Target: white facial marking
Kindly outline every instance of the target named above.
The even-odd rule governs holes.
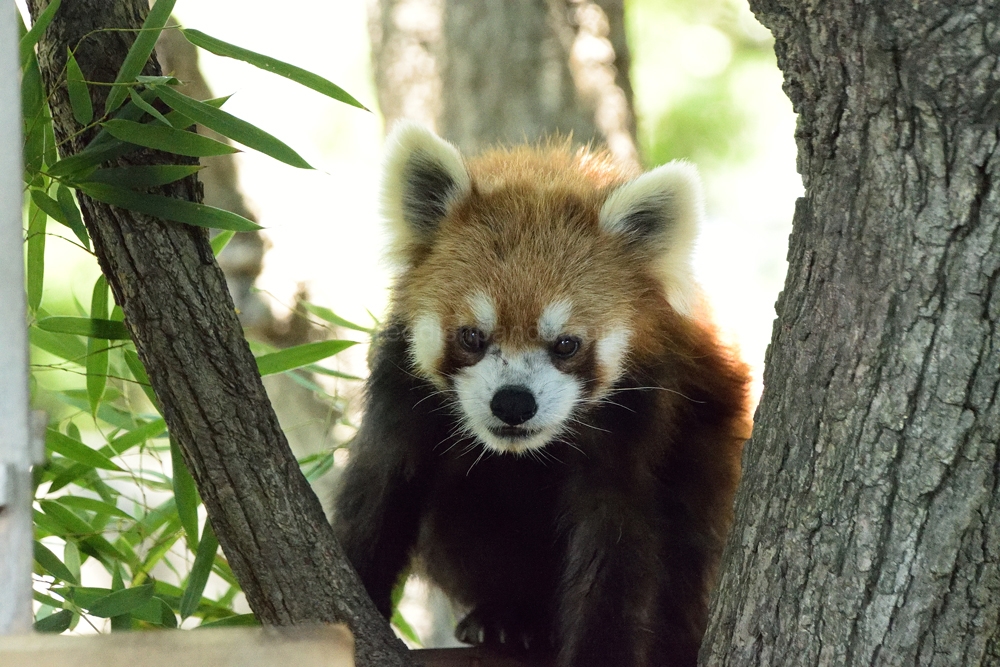
[[[429,313],[423,313],[416,318],[411,328],[411,353],[416,367],[430,377],[435,377],[434,371],[444,350],[445,338],[440,319],[437,315]]]
[[[455,387],[463,413],[464,427],[492,451],[517,453],[543,447],[566,429],[569,416],[582,394],[582,385],[575,377],[557,370],[552,364],[546,351],[537,349],[512,355],[489,353],[478,363],[458,372],[455,379]],[[490,406],[496,391],[507,386],[524,386],[531,392],[537,405],[537,412],[520,426],[523,431],[522,437],[512,438],[499,433],[507,424],[493,414]]]
[[[542,340],[551,341],[556,338],[559,334],[564,333],[564,328],[569,321],[572,309],[572,303],[565,299],[560,299],[549,304],[545,307],[538,321],[539,334]]]
[[[478,327],[489,337],[493,332],[496,326],[497,318],[495,306],[491,298],[485,292],[476,292],[469,297],[469,304]]]
[[[622,373],[629,347],[631,331],[624,327],[619,326],[611,329],[606,335],[598,339],[596,346],[596,357],[604,380],[609,386],[615,382]]]

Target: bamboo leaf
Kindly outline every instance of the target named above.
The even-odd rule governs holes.
[[[73,584],[79,584],[79,581],[66,566],[56,555],[40,542],[34,541],[34,560],[44,569],[49,573],[58,579],[69,582]]]
[[[120,455],[135,446],[145,441],[163,436],[167,430],[167,425],[163,419],[157,418],[141,425],[109,441],[108,446],[116,455]]]
[[[124,472],[120,467],[103,454],[83,443],[50,427],[46,433],[46,448],[78,463],[89,467]]]
[[[168,127],[172,127],[171,123],[165,116],[133,90],[129,90],[129,97],[132,103],[136,105],[140,109],[144,111],[158,121]],[[138,80],[144,77],[137,77]]]
[[[139,148],[135,144],[125,143],[115,138],[103,128],[85,149],[76,154],[55,162],[49,163],[48,174],[55,177],[77,178],[102,163],[128,153]],[[130,101],[115,117],[126,120],[138,120],[142,115],[142,110]],[[169,123],[177,129],[185,129],[195,122],[176,112],[171,112],[165,116]],[[211,106],[222,106],[229,96],[204,101]],[[154,99],[157,95],[151,90],[146,90],[139,94],[142,99]]]
[[[304,69],[223,41],[194,29],[182,29],[181,32],[189,42],[214,54],[243,61],[264,70],[289,79],[334,99],[367,111],[369,110],[340,87],[325,78]]]
[[[110,320],[76,317],[60,317],[54,316],[43,318],[35,323],[38,328],[48,332],[79,335],[88,337],[101,338],[109,340],[130,340],[130,334],[123,323]]]
[[[67,630],[70,626],[74,616],[74,612],[68,609],[64,609],[34,623],[34,628],[36,632],[59,634]]]
[[[68,507],[93,512],[97,514],[105,514],[114,516],[135,522],[135,518],[111,503],[91,498],[79,496],[61,496],[60,503]]]
[[[93,119],[93,107],[88,86],[81,69],[78,64],[72,51],[67,48],[68,55],[67,62],[67,89],[71,108],[75,120],[81,125],[85,126],[91,123]]]
[[[32,52],[22,72],[21,81],[21,94],[22,114],[24,125],[24,147],[23,156],[26,182],[31,182],[41,169],[43,164],[45,151],[45,125],[51,123],[45,99],[45,93],[37,60]]]
[[[142,189],[164,185],[177,181],[200,171],[203,167],[199,165],[154,165],[150,166],[137,166],[96,169],[80,181],[87,182],[103,183],[133,189]]]
[[[184,461],[179,447],[173,438],[170,438],[170,445],[172,468],[172,483],[178,514],[186,534],[189,547],[193,550],[198,543],[198,525],[197,510],[200,500],[192,477]]]
[[[145,394],[157,411],[163,413],[160,409],[158,401],[152,388],[144,367],[135,351],[126,349],[123,354],[126,363],[135,379],[139,384]]]
[[[275,137],[251,124],[215,107],[193,99],[174,90],[168,86],[156,85],[152,87],[164,102],[173,109],[192,120],[233,140],[285,163],[298,168],[313,169],[310,165],[292,149]]]
[[[29,201],[29,221],[27,239],[26,266],[26,284],[28,304],[29,309],[33,312],[37,311],[42,300],[44,281],[44,267],[47,215],[35,202],[33,198]]]
[[[212,568],[212,567],[219,544],[209,521],[205,525],[188,581],[181,599],[179,611],[182,618],[186,618],[196,611]]]
[[[120,119],[113,119],[102,124],[114,138],[137,145],[186,156],[199,157],[222,155],[240,152],[236,148],[208,137],[199,135],[194,132],[157,124],[146,124]]]
[[[162,598],[154,597],[147,602],[132,610],[130,614],[132,618],[168,628],[177,628],[177,619],[170,607]]]
[[[356,344],[356,341],[336,340],[330,340],[303,344],[258,357],[257,362],[259,371],[262,376],[283,372],[311,364],[334,355]]]
[[[85,247],[89,250],[90,246],[89,235],[84,224],[78,207],[74,197],[70,189],[61,184],[57,187],[57,202],[66,220],[66,225],[70,228]]]
[[[240,614],[226,617],[199,625],[196,629],[206,629],[226,627],[241,627],[258,626],[261,624],[252,613],[250,614]]]
[[[86,345],[79,337],[58,333],[43,331],[36,326],[29,329],[29,340],[32,345],[64,360],[82,365],[86,355]]]
[[[210,241],[214,256],[218,257],[235,235],[235,232],[231,230],[227,230],[219,233]]]
[[[404,618],[398,609],[394,609],[391,620],[392,625],[398,629],[402,635],[418,646],[423,645],[419,637],[411,626]]]
[[[155,44],[173,9],[176,0],[157,0],[150,10],[135,41],[129,50],[120,68],[105,105],[105,114],[109,114],[119,107],[127,96],[129,86],[142,72],[154,48]]]
[[[107,385],[107,377],[109,365],[109,345],[108,340],[97,337],[90,337],[87,342],[88,346],[88,352],[85,366],[87,375],[86,382],[91,411],[95,415]],[[94,285],[90,312],[92,320],[108,320],[108,287],[106,279],[103,274],[98,277]]]
[[[356,324],[345,319],[339,316],[330,309],[307,302],[302,302],[303,307],[309,312],[332,324],[342,327],[370,334],[373,332],[373,329]]]
[[[127,614],[144,604],[153,597],[154,589],[153,583],[116,591],[95,600],[88,606],[89,613],[95,616],[106,618]]]
[[[254,231],[262,228],[249,220],[231,212],[205,205],[170,197],[142,193],[102,183],[79,183],[79,189],[92,198],[122,208],[174,221],[202,227],[240,231]]]
[[[28,32],[20,38],[19,45],[19,50],[20,60],[22,67],[28,59],[34,55],[34,47],[46,30],[52,21],[61,4],[62,0],[52,0],[38,17],[34,24]]]
[[[57,201],[53,199],[41,189],[31,188],[30,193],[31,199],[33,203],[50,217],[68,227],[69,223],[62,211]]]

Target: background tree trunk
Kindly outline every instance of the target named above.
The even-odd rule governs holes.
[[[370,27],[378,99],[387,127],[400,118],[419,120],[471,155],[493,144],[531,142],[556,134],[572,136],[575,143],[604,145],[621,161],[638,167],[631,88],[628,77],[629,55],[625,40],[623,0],[563,0],[496,2],[485,0],[372,0],[369,5]]]
[[[754,434],[744,453],[744,476],[701,659],[702,665],[997,665],[1000,610],[1000,400],[1000,289],[1000,183],[998,179],[1000,6],[992,0],[858,3],[845,0],[759,0],[751,3],[759,19],[773,31],[786,90],[798,114],[799,166],[807,191],[796,208],[785,290],[780,298]]]
[[[164,417],[191,470],[219,540],[256,616],[264,623],[276,625],[322,621],[348,623],[355,634],[358,665],[407,665],[406,651],[373,606],[337,544],[318,502],[300,471],[269,404],[227,290],[225,280],[211,252],[205,230],[123,211],[80,196],[81,209],[96,252],[163,409]],[[39,60],[63,156],[79,152],[93,136],[94,130],[78,134],[62,76],[68,47],[73,47],[86,80],[112,82],[134,36],[148,10],[146,0],[65,0],[39,45]],[[201,185],[193,178],[165,187],[162,193],[200,202]],[[163,163],[173,157],[142,151],[123,157],[118,164]],[[95,109],[103,109],[107,86],[90,85]],[[28,0],[33,18],[46,6],[45,0]],[[153,58],[143,73],[158,74],[160,69]],[[127,29],[104,33],[101,28]]]

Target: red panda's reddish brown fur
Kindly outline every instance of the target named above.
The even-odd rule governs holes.
[[[700,207],[696,178],[687,166],[669,165],[642,176],[622,171],[603,155],[551,147],[496,150],[466,161],[448,144],[419,127],[405,126],[394,133],[386,165],[385,210],[395,234],[394,256],[400,267],[389,320],[376,343],[364,417],[338,499],[334,528],[378,607],[388,615],[390,589],[414,555],[421,570],[470,613],[457,630],[463,640],[555,657],[560,665],[694,665],[707,611],[707,598],[729,522],[743,441],[749,436],[746,367],[722,345],[698,305],[700,298],[690,276],[689,256]]]

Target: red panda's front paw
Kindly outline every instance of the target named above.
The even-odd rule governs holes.
[[[536,629],[531,628],[514,618],[504,618],[481,607],[476,607],[456,627],[455,636],[459,641],[476,646],[482,646],[508,653],[520,654],[550,652],[552,646],[551,639],[546,636],[540,636]]]

